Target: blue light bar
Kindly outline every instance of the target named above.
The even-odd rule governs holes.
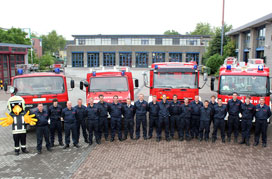
[[[125,74],[125,70],[122,70],[121,73],[122,76],[126,75]]]
[[[231,70],[231,65],[227,65],[226,68],[227,70]]]
[[[93,74],[91,75],[96,76],[96,72],[95,71],[91,73]]]
[[[155,65],[155,70],[159,69],[158,68],[158,65]]]
[[[56,73],[60,73],[60,69],[59,68],[55,68],[54,71]]]
[[[263,66],[261,65],[258,66],[258,71],[263,71]]]
[[[197,70],[197,65],[194,65],[194,69]]]
[[[23,74],[23,69],[18,69],[17,72],[20,76],[21,75]]]

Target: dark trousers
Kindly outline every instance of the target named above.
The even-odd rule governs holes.
[[[192,137],[195,138],[193,137],[198,137],[199,133],[200,123],[200,116],[192,115],[190,126],[190,132]]]
[[[99,134],[99,121],[97,120],[88,120],[89,137],[89,141],[92,142],[93,138],[93,134],[95,137],[96,141],[100,139]]]
[[[239,133],[238,134],[239,124],[239,117],[237,116],[231,116],[231,114],[228,118],[228,130],[227,135],[229,139],[231,136],[232,131],[234,131],[234,135],[236,139],[237,138]]]
[[[26,133],[21,133],[19,134],[13,134],[14,144],[16,153],[17,152],[19,152],[20,148],[20,143],[21,145],[21,149],[24,150],[26,149]]]
[[[190,119],[192,118],[181,118],[180,121],[180,126],[178,128],[179,133],[179,137],[184,137],[184,132],[185,134],[185,136],[188,137],[190,136],[189,131],[190,133],[189,129],[190,131]]]
[[[105,139],[108,138],[109,134],[109,125],[107,116],[103,117],[100,117],[99,120],[99,137],[102,138],[102,132],[104,132],[104,135]]]
[[[173,138],[174,137],[175,129],[175,125],[177,127],[177,131],[179,131],[180,121],[180,115],[174,115],[170,117],[170,127],[171,125],[170,130],[170,134]]]
[[[250,132],[252,125],[252,120],[250,119],[242,119],[241,128],[242,126],[242,138],[246,140],[249,140],[250,136]]]
[[[118,138],[121,139],[122,139],[121,123],[121,117],[111,117],[111,138],[114,139],[115,137],[116,130],[118,133]]]
[[[70,144],[70,135],[72,132],[72,140],[74,145],[78,144],[77,138],[77,134],[76,123],[64,123],[65,139],[65,144],[68,145]]]
[[[57,131],[58,137],[59,144],[60,142],[61,144],[63,140],[62,137],[62,128],[61,121],[59,120],[55,120],[53,121],[54,120],[50,121],[50,140],[51,144],[54,144],[55,135],[55,131]]]
[[[210,127],[213,122],[213,126],[215,122],[213,121],[215,120],[213,114],[210,119],[210,121],[209,126],[210,124]]]
[[[221,139],[225,139],[225,123],[224,119],[214,119],[213,134],[212,133],[213,138],[217,139],[217,131],[219,127],[221,134]]]
[[[203,139],[203,131],[205,134],[205,139],[208,139],[209,137],[210,125],[210,121],[205,121],[201,120],[200,122],[199,135],[200,138]]]
[[[84,119],[80,119],[82,120],[78,120],[76,121],[77,133],[77,140],[79,143],[80,133],[80,127],[81,127],[84,139],[87,140],[88,140],[87,131],[86,132],[87,127],[86,124],[86,120]]]
[[[36,127],[37,143],[37,150],[41,150],[42,148],[43,137],[44,137],[46,144],[47,149],[50,148],[49,135],[49,129],[47,125],[45,126],[38,126]]]
[[[169,138],[169,117],[167,116],[159,116],[158,127],[158,133],[157,138],[161,138],[162,128],[163,124],[165,128],[165,137],[168,138]]]
[[[136,115],[136,137],[140,137],[140,127],[142,123],[143,132],[143,136],[146,137],[147,135],[147,130],[146,125],[147,127],[147,122],[146,115]]]
[[[156,135],[158,135],[158,117],[157,116],[153,116],[149,115],[149,132],[148,133],[151,138],[153,135],[153,129],[156,125]]]
[[[256,119],[255,128],[255,142],[258,142],[259,144],[260,132],[262,135],[262,143],[265,143],[266,145],[267,141],[267,129],[268,125],[267,120],[262,120]]]
[[[134,128],[134,118],[127,118],[129,119],[125,118],[124,121],[124,134],[126,138],[128,134],[129,131],[130,137],[131,138],[133,138]]]

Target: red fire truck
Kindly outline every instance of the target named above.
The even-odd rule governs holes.
[[[236,58],[232,57],[229,57],[225,59],[223,66],[220,67],[218,81],[214,78],[211,79],[211,90],[214,91],[214,90],[218,93],[218,98],[222,98],[222,102],[227,103],[232,97],[232,93],[237,92],[239,96],[238,97],[241,101],[245,100],[246,96],[251,96],[251,102],[255,105],[259,103],[260,97],[265,97],[265,103],[270,106],[270,87],[269,68],[265,66],[263,59],[249,59],[247,64],[243,62],[238,63]],[[215,81],[218,82],[218,90],[214,88],[215,84]]]
[[[17,95],[22,96],[25,101],[26,106],[26,110],[30,110],[32,112],[38,103],[43,103],[45,108],[52,104],[52,100],[55,98],[58,99],[59,104],[63,107],[65,107],[68,100],[68,89],[66,81],[66,76],[63,74],[61,74],[59,69],[55,69],[55,72],[39,72],[24,74],[22,69],[18,69],[17,76],[12,77],[11,82],[10,92],[12,96]],[[74,80],[71,80],[70,83],[71,88],[74,88]],[[5,84],[5,91],[7,91],[7,84]]]
[[[160,99],[161,101],[163,93],[167,95],[167,99],[172,100],[175,93],[178,97],[178,100],[183,101],[184,97],[188,97],[190,101],[193,100],[195,95],[199,95],[199,89],[202,89],[199,86],[199,72],[198,67],[196,62],[164,62],[160,63],[153,63],[149,72],[150,78],[149,86],[148,81],[147,73],[143,72],[144,78],[144,85],[150,89],[150,95],[148,101],[150,102],[152,99],[152,95],[156,95],[159,101]],[[207,75],[205,72],[204,76],[204,81],[207,81]]]
[[[104,69],[106,68],[98,69],[94,69],[91,71],[92,72],[87,74],[86,80],[80,82],[80,89],[83,90],[83,86],[85,86],[86,90],[86,102],[88,102],[88,99],[92,97],[94,98],[94,102],[97,103],[99,100],[98,96],[101,94],[104,95],[104,98],[106,102],[111,103],[113,102],[113,95],[117,95],[119,99],[119,102],[124,103],[125,103],[127,98],[130,98],[133,102],[134,98],[134,85],[135,85],[135,88],[139,87],[138,86],[138,79],[135,79],[133,86],[133,80],[132,73],[130,72],[128,67],[125,68],[117,69],[118,68],[110,69]]]

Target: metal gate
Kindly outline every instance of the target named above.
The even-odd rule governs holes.
[[[169,62],[182,62],[182,53],[178,52],[170,52],[169,55]]]
[[[147,68],[148,66],[148,52],[136,52],[136,67],[143,68]]]
[[[165,62],[165,53],[163,52],[153,52],[152,55],[152,63],[163,62]]]
[[[131,67],[132,65],[132,53],[130,52],[119,52],[119,65],[122,66],[126,66]]]
[[[103,55],[103,66],[115,66],[115,52],[104,52]]]
[[[88,52],[87,57],[87,66],[90,67],[99,67],[99,53],[97,52]]]

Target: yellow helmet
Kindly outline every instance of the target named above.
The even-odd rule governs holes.
[[[22,107],[23,111],[25,110],[25,102],[23,98],[19,96],[11,96],[13,97],[9,98],[7,106],[9,111],[12,112],[13,107],[16,105],[18,105]]]

